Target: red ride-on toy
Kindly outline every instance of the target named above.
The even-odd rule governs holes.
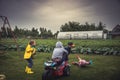
[[[45,70],[43,74],[42,75],[42,80],[54,80],[61,76],[69,76],[70,74],[70,67],[68,63],[68,62],[63,61],[62,64],[58,65],[56,64],[58,64],[58,60],[54,61],[56,60],[52,61],[54,60],[50,60],[46,62],[44,62]]]

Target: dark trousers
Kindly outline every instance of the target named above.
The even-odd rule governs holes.
[[[32,68],[33,64],[32,58],[28,58],[30,59],[26,59],[28,63],[28,67],[31,68]]]
[[[66,54],[63,54],[62,62],[63,61],[68,61],[68,54],[64,53]]]

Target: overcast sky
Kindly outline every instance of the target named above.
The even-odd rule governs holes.
[[[16,25],[21,28],[27,28],[31,29],[31,27],[40,28],[40,27],[44,27],[53,31],[53,32],[57,32],[55,31],[60,30],[61,25],[62,25],[68,22],[69,21],[74,21],[82,23],[80,24],[85,24],[85,22],[98,24],[100,21],[104,23],[109,30],[113,29],[117,24],[120,24],[120,0],[0,0],[0,15],[8,17],[11,27],[15,27]]]

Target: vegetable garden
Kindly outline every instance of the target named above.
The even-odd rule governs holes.
[[[76,46],[76,47],[72,49],[72,54],[69,55],[69,62],[71,66],[71,75],[67,77],[61,77],[59,80],[99,80],[120,80],[120,75],[119,77],[120,71],[119,67],[120,65],[120,40],[61,40],[59,41],[63,42],[64,46],[67,46],[67,42],[73,42]],[[48,39],[50,40],[44,39],[36,39],[37,44],[36,46],[37,52],[33,59],[34,63],[33,70],[35,73],[31,75],[26,74],[24,71],[25,65],[27,64],[25,60],[23,59],[24,51],[25,48],[29,40],[30,39],[18,39],[17,42],[18,47],[16,44],[13,40],[9,39],[6,40],[2,39],[4,40],[0,40],[0,51],[6,52],[5,53],[5,54],[0,56],[0,74],[4,74],[5,75],[7,80],[41,80],[41,77],[44,70],[44,61],[48,60],[47,59],[47,57],[51,57],[53,48],[54,48],[56,41],[58,41],[59,40]],[[93,62],[93,64],[84,68],[82,68],[75,66],[71,64],[73,61],[77,61],[76,56],[76,54],[80,55],[81,58],[88,60],[92,60]]]
[[[76,46],[76,47],[72,49],[72,53],[87,54],[94,54],[109,55],[120,55],[120,40],[60,40],[63,42],[64,46],[67,46],[68,41],[69,42],[73,42]],[[20,38],[19,40],[16,41],[18,41],[17,45],[11,40],[5,40],[1,41],[0,48],[0,50],[9,51],[13,50],[16,51],[17,51],[17,49],[20,51],[24,51],[28,41],[30,40],[26,39],[24,41],[20,42]],[[50,53],[52,52],[55,46],[55,44],[57,40],[49,39],[50,40],[45,39],[41,40],[43,39],[36,39],[37,45],[36,47],[37,51],[37,52],[41,52]]]

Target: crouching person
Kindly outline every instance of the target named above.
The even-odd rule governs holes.
[[[36,42],[33,40],[31,40],[28,44],[25,51],[24,55],[24,59],[28,62],[28,66],[27,64],[25,71],[27,74],[33,74],[34,73],[31,69],[33,65],[32,55],[34,55],[36,50],[35,48]]]
[[[56,44],[56,46],[53,51],[52,58],[53,61],[57,62],[57,65],[60,65],[64,60],[63,56],[64,54],[68,54],[68,52],[64,49],[63,44],[62,42],[58,41]]]

